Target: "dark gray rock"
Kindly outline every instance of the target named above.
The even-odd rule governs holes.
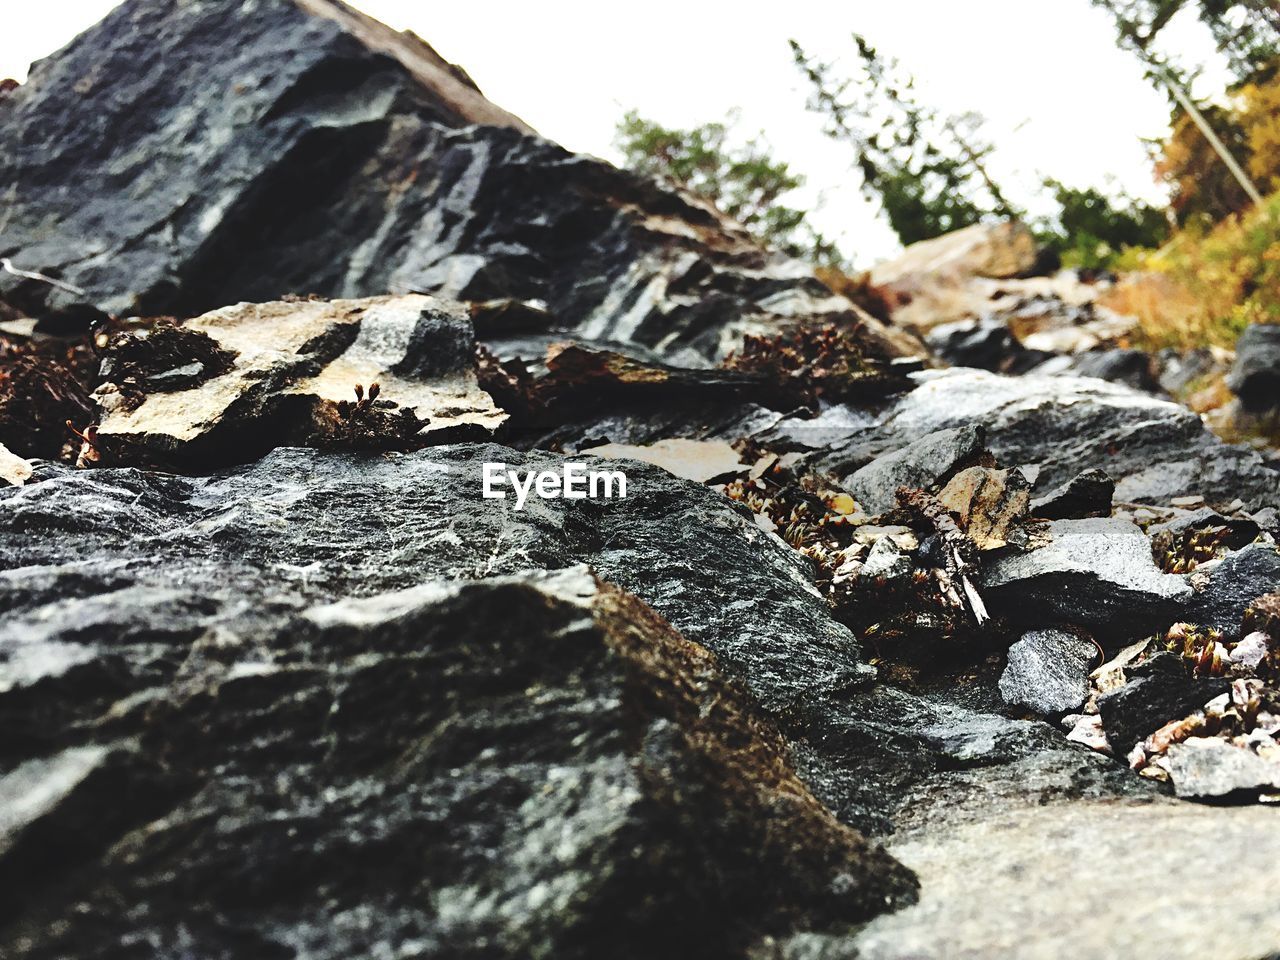
[[[1162,389],[1175,396],[1180,395],[1194,385],[1196,381],[1217,370],[1219,366],[1212,352],[1206,348],[1195,349],[1182,354],[1171,348],[1167,348],[1156,355],[1160,366],[1159,382]]]
[[[1154,564],[1147,538],[1137,526],[1126,520],[1110,518],[1051,521],[1052,542],[1031,552],[1001,556],[985,564],[982,574],[982,592],[992,612],[1016,622],[1033,626],[1051,623],[1080,625],[1095,631],[1098,639],[1108,644],[1159,630],[1178,618],[1192,592],[1182,577],[1162,573]]]
[[[0,272],[0,296],[36,314],[67,300],[84,299],[111,312],[189,316],[241,301],[271,301],[290,293],[345,298],[422,291],[460,299],[538,301],[557,326],[598,339],[640,343],[694,363],[720,356],[748,329],[773,329],[788,319],[816,315],[861,320],[883,332],[883,327],[825,288],[795,260],[761,250],[744,230],[689,194],[564,150],[534,135],[522,121],[488,102],[467,78],[416,37],[395,32],[331,0],[263,0],[257,3],[163,4],[129,0],[62,51],[36,65],[30,80],[0,101],[0,180],[7,194],[3,254],[24,270],[44,272],[85,291],[84,296]]]
[[[916,374],[918,386],[888,407],[874,426],[811,458],[813,466],[839,476],[847,475],[877,456],[939,430],[975,425],[987,428],[987,445],[1003,466],[1039,466],[1038,483],[1048,490],[1066,483],[1086,469],[1100,469],[1116,480],[1116,501],[1167,504],[1174,496],[1201,495],[1211,504],[1227,504],[1240,497],[1250,510],[1280,503],[1280,475],[1257,451],[1223,442],[1208,431],[1198,415],[1184,407],[1116,384],[1072,376],[1037,376],[1005,377],[983,371],[951,370]]]
[[[1028,350],[1014,335],[1005,319],[995,317],[957,321],[940,325],[931,329],[925,337],[926,343],[936,356],[954,366],[974,368],[1009,374],[1025,373],[1054,355],[1042,351]]]
[[[897,503],[895,493],[899,486],[931,490],[942,484],[953,474],[975,462],[983,453],[985,437],[982,427],[965,426],[929,434],[892,453],[878,458],[845,478],[842,483],[869,515],[876,515],[892,509]]]
[[[1093,517],[1108,517],[1111,512],[1115,483],[1103,470],[1091,469],[1085,471],[1041,497],[1034,498],[1031,503],[1031,512],[1033,516],[1044,519],[1079,519]]]
[[[1194,737],[1170,746],[1167,752],[1169,774],[1178,796],[1195,799],[1252,798],[1260,791],[1272,793],[1280,792],[1280,764],[1266,760],[1246,748],[1235,746],[1217,738]]]
[[[69,742],[0,776],[0,796],[8,800],[0,841],[0,882],[7,891],[0,948],[6,956],[114,957],[127,943],[144,941],[152,956],[280,955],[299,950],[316,957],[394,954],[410,942],[418,956],[729,955],[761,933],[860,919],[914,893],[909,872],[835,820],[794,777],[778,732],[759,720],[741,688],[725,681],[708,651],[687,641],[638,601],[577,569],[468,584],[424,583],[406,590],[306,607],[249,637],[230,631],[198,637],[176,674],[115,707],[94,726],[63,732]]]
[[[1025,708],[1046,716],[1061,714],[1077,709],[1084,703],[1089,691],[1088,675],[1098,652],[1093,644],[1077,635],[1059,630],[1035,630],[1026,633],[1010,647],[1005,668],[999,680],[999,690],[1006,703],[1012,706]]]
[[[1160,394],[1164,392],[1157,378],[1157,363],[1151,355],[1141,350],[1129,348],[1112,348],[1086,351],[1072,355],[1053,369],[1053,374],[1068,374],[1085,377],[1091,377],[1125,385],[1145,393]],[[1034,372],[1050,372],[1043,367]]]
[[[1186,619],[1190,622],[1220,630],[1229,641],[1240,636],[1242,618],[1245,610],[1260,596],[1280,590],[1280,549],[1271,544],[1253,543],[1226,557],[1211,570],[1207,583],[1198,589],[1187,610]]]
[[[1167,722],[1184,717],[1230,687],[1229,681],[1223,678],[1192,679],[1176,654],[1161,651],[1145,662],[1127,670],[1128,682],[1118,689],[1107,692],[1098,699],[1099,712],[1109,741],[1118,756],[1126,756],[1134,746]]]
[[[1235,361],[1226,379],[1227,386],[1239,397],[1244,409],[1256,412],[1280,407],[1280,325],[1268,324],[1254,324],[1247,327],[1237,342]]]

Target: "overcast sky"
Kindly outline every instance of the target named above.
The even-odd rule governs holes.
[[[999,148],[991,166],[1015,201],[1034,208],[1035,186],[1045,174],[1078,186],[1114,184],[1132,194],[1160,200],[1142,138],[1160,137],[1167,129],[1167,104],[1146,82],[1132,57],[1116,49],[1109,19],[1085,0],[870,0],[712,3],[707,0],[651,0],[638,6],[588,0],[435,3],[428,0],[360,0],[354,5],[398,28],[412,29],[468,72],[490,98],[564,146],[617,160],[611,143],[617,118],[629,107],[668,125],[690,125],[720,118],[737,107],[744,136],[764,130],[777,155],[810,179],[799,204],[818,206],[815,219],[862,268],[893,252],[896,241],[873,205],[862,198],[846,150],[822,137],[819,118],[804,111],[805,90],[786,45],[791,36],[823,59],[851,58],[850,32],[855,29],[917,76],[920,98],[949,112],[980,111],[989,119],[988,136]],[[115,6],[114,0],[43,0],[0,13],[0,76],[25,77],[27,63],[56,50]],[[1211,41],[1192,17],[1181,17],[1168,32],[1164,47],[1184,66],[1206,66],[1205,89],[1223,82]]]

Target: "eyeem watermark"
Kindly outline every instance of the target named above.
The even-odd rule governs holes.
[[[589,470],[585,464],[576,462],[565,462],[560,470],[528,471],[522,472],[508,469],[505,463],[485,462],[483,466],[483,499],[505,499],[508,495],[505,487],[510,486],[514,493],[516,510],[522,510],[528,497],[533,493],[544,499],[626,498],[627,492],[627,478],[622,470]]]

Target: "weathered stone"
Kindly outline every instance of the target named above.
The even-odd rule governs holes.
[[[961,320],[932,327],[924,340],[937,356],[953,366],[974,368],[1007,374],[1025,373],[1051,357],[1048,353],[1029,350],[1014,336],[1008,325],[1002,318],[992,318]]]
[[[1177,618],[1192,590],[1181,577],[1161,573],[1152,560],[1147,539],[1136,525],[1117,518],[1052,521],[1052,542],[1030,552],[997,557],[983,567],[982,588],[992,612],[1018,623],[1041,625],[1047,623],[1075,624],[1096,630],[1099,638],[1110,644],[1161,628]]]
[[[427,955],[491,954],[599,956],[623,942],[635,957],[750,940],[762,932],[860,919],[914,893],[908,873],[832,817],[790,772],[785,745],[703,649],[689,642],[633,598],[577,570],[457,585],[437,584],[303,608],[274,630],[248,638],[202,637],[171,683],[147,690],[148,709],[121,706],[89,742],[22,765],[0,781],[0,794],[22,798],[0,842],[0,874],[24,920],[0,940],[6,955],[114,956],[120,943],[142,939],[158,954],[305,951],[320,958],[393,952],[410,940]],[[102,818],[96,808],[135,794],[143,806]],[[130,910],[110,909],[123,896]]]
[[[1015,541],[1026,542],[1026,536],[1021,528],[1028,515],[1030,496],[1030,485],[1020,472],[977,466],[962,470],[954,476],[938,494],[939,502],[958,517],[967,535],[981,551],[999,549]]]
[[[621,444],[609,444],[583,449],[582,453],[609,459],[629,459],[656,465],[678,477],[697,482],[706,482],[743,471],[745,467],[732,447],[724,441],[703,441],[675,438],[641,446]]]
[[[1246,748],[1235,746],[1215,737],[1192,737],[1168,747],[1167,760],[1170,777],[1178,796],[1196,799],[1220,799],[1248,797],[1262,791],[1280,794],[1280,763],[1266,760]]]
[[[1271,544],[1255,543],[1229,555],[1214,567],[1206,584],[1197,590],[1188,607],[1185,619],[1199,625],[1219,630],[1228,639],[1239,638],[1244,612],[1257,598],[1280,589],[1280,549]]]
[[[1005,668],[999,680],[999,690],[1006,703],[1012,706],[1026,708],[1043,715],[1055,715],[1078,709],[1084,702],[1089,693],[1088,675],[1097,652],[1092,643],[1074,634],[1059,630],[1035,630],[1026,633],[1010,647]]]
[[[1117,755],[1124,756],[1137,744],[1165,723],[1179,718],[1201,707],[1215,696],[1229,689],[1229,681],[1222,678],[1193,679],[1189,677],[1179,658],[1172,653],[1160,652],[1145,662],[1127,670],[1129,681],[1124,686],[1098,697],[1098,707],[1108,739]]]
[[[1084,351],[1044,365],[1032,372],[1058,375],[1067,374],[1084,377],[1091,377],[1128,386],[1136,390],[1154,394],[1163,394],[1157,375],[1157,364],[1152,355],[1141,350],[1130,348],[1111,348]]]
[[[1031,512],[1033,516],[1045,519],[1079,519],[1110,516],[1115,485],[1113,479],[1100,469],[1089,469],[1074,477],[1066,483],[1031,501]]]
[[[892,580],[907,576],[912,572],[913,564],[910,555],[902,551],[894,542],[890,536],[884,536],[874,542],[864,562],[859,576],[879,579]]]
[[[32,476],[32,468],[30,463],[24,458],[15,455],[0,443],[0,480],[9,485],[21,486]]]
[[[966,426],[937,432],[923,437],[892,453],[878,458],[845,478],[843,484],[868,514],[877,515],[893,508],[896,504],[896,491],[899,486],[932,490],[946,481],[949,476],[982,456],[985,437],[981,427]]]
[[[1212,504],[1228,504],[1239,497],[1250,510],[1280,503],[1280,474],[1256,451],[1222,442],[1207,430],[1199,416],[1183,406],[1123,387],[1093,379],[1068,376],[1004,377],[983,371],[953,370],[916,374],[918,386],[891,405],[876,425],[813,457],[813,466],[843,477],[872,458],[939,430],[976,425],[986,427],[988,447],[1002,465],[1040,467],[1039,486],[1051,490],[1086,470],[1100,469],[1116,480],[1116,499],[1123,502],[1164,504],[1179,495],[1198,494]]]
[[[252,4],[160,4],[129,0],[56,56],[37,63],[29,81],[6,96],[0,121],[0,182],[6,185],[5,250],[18,267],[58,277],[110,313],[191,316],[240,301],[272,301],[292,292],[342,299],[416,290],[464,300],[538,300],[561,328],[599,339],[643,343],[669,357],[704,363],[731,350],[745,333],[804,318],[859,318],[875,330],[890,353],[888,329],[821,285],[808,267],[760,248],[743,229],[688,193],[565,151],[533,134],[522,121],[485,100],[469,79],[412,34],[398,34],[332,0],[265,0]],[[0,296],[34,311],[78,297],[61,288],[0,273]]]
[[[1226,379],[1227,385],[1240,399],[1246,410],[1258,411],[1280,407],[1280,325],[1268,324],[1254,324],[1247,327],[1237,342],[1235,362]]]
[[[418,295],[347,301],[306,301],[240,305],[224,308],[179,324],[152,325],[115,335],[105,349],[101,384],[94,395],[105,411],[95,441],[108,463],[150,462],[207,465],[250,459],[278,445],[299,442],[397,446],[490,436],[507,418],[476,382],[472,322],[457,305]],[[365,399],[365,391],[377,384],[379,392]]]
[[[1036,244],[1031,231],[1017,220],[991,224],[978,224],[908,246],[898,258],[875,265],[871,273],[872,283],[910,291],[944,279],[959,280],[976,277],[999,278],[1014,277],[1031,269],[1036,262]]]

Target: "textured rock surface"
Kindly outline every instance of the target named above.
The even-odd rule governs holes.
[[[1102,695],[1097,702],[1108,740],[1117,754],[1124,757],[1138,743],[1165,723],[1181,718],[1229,688],[1229,682],[1222,678],[1191,679],[1178,656],[1171,653],[1159,653],[1146,662],[1128,670],[1129,681],[1123,686]]]
[[[420,291],[476,300],[504,297],[539,300],[559,325],[594,337],[642,343],[688,360],[721,355],[746,330],[795,316],[853,316],[853,306],[821,286],[806,267],[760,250],[743,230],[694,198],[591,158],[575,156],[531,134],[522,122],[484,100],[466,78],[414,38],[397,35],[327,0],[262,0],[258,3],[160,4],[129,0],[57,56],[38,65],[29,81],[0,102],[0,175],[7,212],[3,252],[21,268],[42,271],[86,291],[88,300],[113,312],[189,316],[239,301],[268,301],[293,293],[345,298]],[[0,273],[0,295],[28,310],[75,297],[63,290]]]
[[[892,453],[881,456],[844,479],[843,484],[868,514],[877,515],[894,507],[897,503],[895,493],[900,486],[930,490],[944,482],[949,476],[978,458],[984,449],[985,435],[980,427],[958,427],[925,436]]]
[[[1091,642],[1061,630],[1037,630],[1026,633],[1010,647],[1006,665],[999,682],[999,690],[1006,703],[1045,715],[1061,714],[1080,708],[1089,692],[1088,673],[1096,657],[1096,649]]]
[[[1177,619],[1192,591],[1182,577],[1161,573],[1151,558],[1149,542],[1136,525],[1116,518],[1052,521],[1052,542],[1030,552],[999,557],[984,567],[982,585],[992,611],[1006,615],[1015,622],[1044,624],[1047,619],[1094,628],[1104,644],[1150,632]]]
[[[1049,491],[1089,468],[1101,469],[1115,480],[1117,501],[1167,503],[1171,498],[1190,494],[1226,504],[1240,497],[1251,509],[1280,503],[1280,475],[1257,452],[1223,443],[1207,431],[1197,415],[1186,408],[1119,385],[1078,377],[1004,377],[983,371],[955,370],[921,374],[919,386],[889,407],[876,424],[814,457],[815,465],[845,476],[874,457],[936,431],[977,424],[986,427],[989,447],[1003,465],[1039,467],[1038,490]]]
[[[157,955],[270,955],[298,951],[317,957],[413,953],[458,956],[733,954],[762,931],[859,919],[913,892],[908,872],[834,820],[795,778],[778,734],[754,715],[741,690],[723,681],[709,653],[681,637],[632,597],[596,584],[582,569],[457,586],[427,583],[402,591],[308,607],[249,637],[230,631],[199,637],[174,677],[116,704],[96,725],[65,733],[57,753],[22,763],[0,780],[0,793],[27,801],[9,805],[0,861],[11,925],[0,940],[5,956],[116,956],[127,943],[145,941]],[[113,795],[136,803],[102,815],[95,808]],[[121,896],[131,905],[128,914],[110,908]]]
[[[146,327],[113,336],[104,351],[102,382],[94,396],[105,411],[97,432],[97,445],[108,463],[152,462],[207,465],[251,459],[282,443],[315,440],[359,445],[378,442],[380,436],[407,444],[492,435],[508,417],[477,384],[471,321],[458,306],[423,295],[358,300],[282,302],[227,307],[178,324]],[[376,383],[380,399],[356,400]]]
[[[1079,519],[1091,517],[1105,517],[1111,514],[1115,483],[1104,471],[1090,468],[1058,487],[1031,501],[1031,510],[1034,516],[1046,519]]]
[[[1263,759],[1247,749],[1231,745],[1217,738],[1192,737],[1168,748],[1168,760],[1170,776],[1178,796],[1199,799],[1219,799],[1256,796],[1257,792],[1280,793],[1280,765]]]
[[[1245,611],[1257,598],[1280,589],[1280,551],[1273,545],[1258,543],[1249,545],[1223,559],[1209,574],[1208,582],[1197,591],[1189,606],[1186,618],[1191,622],[1219,630],[1230,640],[1240,636],[1242,618]]]

